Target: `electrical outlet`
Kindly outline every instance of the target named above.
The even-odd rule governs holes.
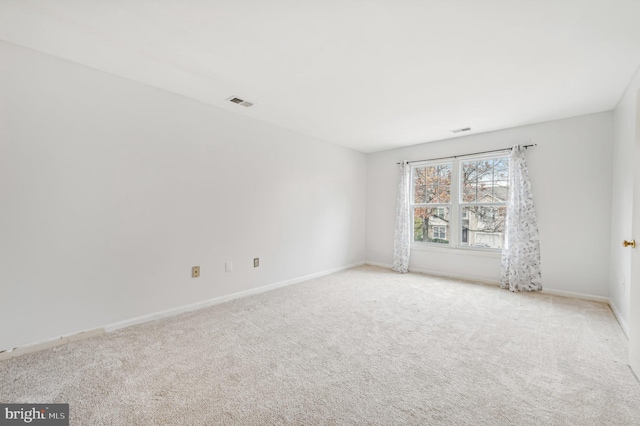
[[[200,275],[200,268],[199,266],[196,266],[192,267],[192,277],[195,278],[199,277]]]
[[[233,270],[233,268],[232,261],[226,261],[225,264],[225,272],[232,272]]]
[[[253,263],[254,268],[257,267],[259,267],[259,258],[254,258]]]

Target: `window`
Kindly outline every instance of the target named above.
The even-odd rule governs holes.
[[[434,239],[446,239],[446,226],[432,226],[433,230],[432,234]]]
[[[451,199],[452,163],[445,163],[416,167],[412,167],[412,193],[411,197],[414,222],[413,237],[415,241],[443,244],[450,243],[446,238],[449,222]]]
[[[458,247],[489,250],[502,248],[503,244],[508,192],[508,157],[483,157],[462,159],[444,163],[425,163],[412,166],[412,185],[410,199],[413,216],[413,241],[417,243],[426,243],[449,247]]]

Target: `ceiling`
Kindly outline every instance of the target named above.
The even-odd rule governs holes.
[[[363,152],[369,152],[613,109],[640,64],[640,0],[305,0],[55,0],[0,0],[0,39],[176,93],[228,110]],[[249,109],[226,100],[233,95],[254,103]],[[450,130],[471,126],[471,132],[454,135]]]

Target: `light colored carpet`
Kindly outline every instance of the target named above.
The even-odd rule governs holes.
[[[366,266],[187,314],[138,326],[40,352],[0,362],[0,402],[69,402],[73,425],[361,424],[403,425],[640,425],[640,385],[627,365],[627,341],[609,308],[604,304],[538,294],[515,294],[496,288],[414,274],[399,275],[380,268]]]

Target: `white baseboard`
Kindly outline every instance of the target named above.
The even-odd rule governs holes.
[[[609,305],[615,317],[627,338],[629,335],[629,328],[627,322],[625,321],[616,305],[607,297],[593,295],[552,289],[543,288],[542,293],[558,296],[597,302],[605,303]],[[475,277],[452,274],[444,274],[424,269],[416,268],[411,268],[409,272],[416,272],[434,276],[438,276],[476,282],[493,285],[499,285],[499,282]],[[366,261],[365,264],[384,268],[391,269],[392,265],[378,262]]]
[[[475,282],[479,283],[499,286],[500,282],[499,281],[476,276],[468,276],[470,275],[444,273],[432,270],[420,268],[410,268],[410,272],[422,273],[433,276],[449,278]],[[607,297],[592,295],[588,294],[543,288],[542,293],[553,295],[573,298],[590,301],[595,301],[610,304],[610,299]],[[365,264],[375,266],[391,269],[392,265],[376,262],[366,261]]]
[[[388,269],[392,269],[392,265],[390,264],[386,264],[378,262],[366,261],[367,262],[363,262],[367,265],[380,267]]]
[[[53,338],[7,350],[0,352],[0,361],[25,354],[39,351],[64,344],[131,326],[204,308],[212,306],[236,299],[273,290],[279,288],[295,284],[363,265],[365,262],[363,261],[314,273],[299,277],[263,286],[210,299],[183,306],[170,309],[110,324],[103,327],[77,333],[70,335]]]
[[[0,361],[12,358],[29,353],[37,352],[54,347],[63,345],[72,342],[100,335],[105,333],[105,329],[103,327],[94,329],[46,340],[18,347],[0,352]]]
[[[54,338],[30,344],[0,352],[0,361],[29,353],[36,352],[75,341],[95,336],[127,327],[212,306],[236,299],[262,293],[279,288],[295,284],[363,265],[368,265],[391,269],[392,265],[378,262],[366,261],[343,266],[251,289],[226,295],[187,305],[110,324],[103,327]],[[542,293],[560,296],[607,303],[611,308],[625,335],[629,335],[628,325],[621,316],[618,309],[609,298],[585,294],[549,289],[543,289]],[[418,268],[412,268],[410,272],[422,273],[430,275],[476,282],[493,285],[499,285],[499,282],[471,276],[464,276],[452,274],[444,274],[434,271]]]
[[[543,288],[542,293],[547,294],[578,299],[590,301],[594,301],[599,302],[610,304],[610,299],[607,297],[593,295],[581,293],[558,290],[553,289]]]
[[[412,267],[408,272],[420,273],[437,277],[456,279],[466,281],[470,281],[478,283],[494,285],[499,285],[498,281],[476,276],[470,276],[459,274],[450,274],[432,270],[422,268],[418,268]],[[393,265],[376,262],[366,261],[365,264],[375,266],[391,269]]]
[[[265,292],[290,285],[306,281],[348,269],[363,265],[364,261],[319,272],[263,286],[210,299],[183,306],[170,309],[110,324],[105,326],[106,332],[111,332],[123,328],[155,320],[162,318],[169,317],[196,310],[212,306],[236,299]]]
[[[627,338],[629,337],[629,328],[628,324],[624,319],[616,305],[610,300],[609,301],[609,305],[616,318],[622,329]]]
[[[494,280],[487,278],[475,276],[460,274],[452,274],[421,268],[411,268],[409,272],[415,272],[434,276],[465,281],[469,281],[477,283],[499,286],[499,281]]]

